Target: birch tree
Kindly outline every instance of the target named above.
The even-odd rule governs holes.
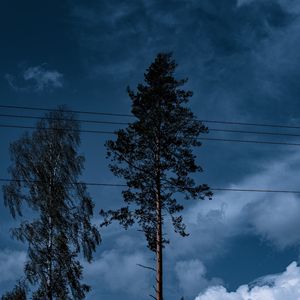
[[[12,164],[9,170],[11,182],[3,188],[5,205],[9,209],[12,216],[22,220],[20,226],[12,230],[13,237],[27,244],[27,260],[24,268],[25,286],[29,286],[32,299],[84,299],[91,287],[81,282],[83,268],[77,256],[81,253],[88,262],[92,261],[93,253],[100,242],[100,235],[97,229],[91,222],[94,205],[84,183],[77,182],[82,172],[85,158],[77,153],[80,144],[79,123],[72,114],[62,107],[49,113],[37,124],[36,129],[31,134],[26,133],[17,141],[11,144],[10,151]],[[22,215],[26,210],[26,216]]]

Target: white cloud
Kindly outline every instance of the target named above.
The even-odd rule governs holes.
[[[212,200],[200,201],[183,212],[183,216],[190,236],[183,239],[174,234],[171,228],[167,228],[171,238],[171,243],[166,249],[171,256],[180,257],[187,255],[194,257],[201,257],[201,260],[206,260],[226,251],[226,243],[230,242],[231,238],[247,234],[253,234],[263,238],[270,242],[279,249],[283,249],[287,247],[300,244],[300,236],[298,230],[300,226],[300,202],[299,195],[290,193],[259,193],[217,192]],[[284,156],[279,156],[273,161],[268,161],[263,165],[264,169],[253,175],[247,177],[241,181],[227,186],[229,188],[256,189],[296,190],[299,185],[298,179],[298,175],[300,164],[300,153],[286,152]]]
[[[237,290],[233,292],[228,292],[223,286],[219,286],[209,287],[204,293],[198,294],[200,295],[194,299],[197,300],[267,300],[295,300],[300,299],[300,267],[297,266],[296,262],[292,262],[287,268],[286,271],[281,274],[269,276],[259,279],[254,286],[252,285],[244,285],[240,286]]]
[[[22,91],[29,91],[34,90],[32,91],[40,92],[46,89],[50,89],[59,88],[63,87],[63,74],[55,70],[47,70],[43,65],[37,66],[28,68],[22,72],[22,83],[17,82],[17,77],[13,75],[9,74],[5,74],[4,77],[12,89],[19,92]]]
[[[44,90],[46,88],[59,88],[63,86],[62,79],[63,79],[63,75],[57,71],[55,70],[47,70],[42,66],[38,66],[34,67],[30,67],[26,70],[24,72],[23,76],[25,81],[31,80],[34,82],[35,86],[35,90],[40,91]]]
[[[179,282],[179,286],[183,291],[185,296],[194,296],[199,290],[203,290],[210,286],[222,284],[222,280],[217,278],[213,278],[210,280],[206,278],[206,269],[203,263],[199,260],[195,259],[196,260],[180,261],[176,262],[175,271]]]
[[[254,203],[249,203],[244,209],[244,214],[248,219],[250,224],[253,228],[253,231],[257,234],[272,242],[280,249],[283,249],[290,246],[299,244],[300,240],[300,236],[296,229],[300,227],[299,213],[300,215],[300,205],[299,197],[294,195],[282,196],[284,195],[276,195],[269,199],[263,199]]]
[[[3,250],[1,251],[0,252],[0,271],[1,269],[0,283],[7,281],[14,280],[18,280],[20,276],[22,276],[24,265],[26,258],[26,253],[23,251],[19,251]]]
[[[146,265],[150,265],[144,253],[138,251],[131,253],[121,253],[115,249],[110,251],[105,251],[100,258],[92,262],[92,264],[84,264],[84,273],[87,280],[92,281],[101,282],[106,287],[113,291],[119,291],[137,296],[145,294],[145,290],[150,290],[150,286],[151,276],[148,275],[151,271],[140,267],[136,264]]]

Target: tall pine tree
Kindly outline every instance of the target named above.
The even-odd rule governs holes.
[[[202,168],[196,163],[193,148],[201,145],[198,138],[200,134],[208,132],[208,128],[199,121],[187,106],[188,101],[193,92],[179,88],[187,81],[174,79],[176,64],[171,54],[157,54],[156,60],[150,65],[144,77],[145,83],[138,85],[136,93],[128,88],[129,95],[132,101],[132,114],[138,119],[126,128],[118,131],[116,140],[111,140],[106,143],[108,156],[111,160],[110,168],[115,175],[126,180],[128,188],[122,192],[126,205],[118,210],[101,211],[100,213],[104,218],[103,226],[108,225],[115,219],[126,228],[137,222],[146,236],[149,248],[156,254],[156,300],[163,300],[163,246],[168,241],[164,238],[163,229],[165,215],[169,215],[174,225],[174,230],[182,236],[186,236],[185,225],[180,214],[184,206],[178,202],[175,196],[179,193],[183,193],[186,199],[194,198],[203,199],[207,197],[211,198],[212,194],[207,184],[196,184],[191,174],[198,172],[202,172]]]
[[[84,299],[86,294],[91,288],[87,285],[81,283],[82,275],[82,267],[78,258],[80,251],[87,261],[91,262],[96,247],[100,242],[100,235],[97,229],[91,222],[94,205],[87,191],[84,183],[78,183],[78,178],[83,169],[84,157],[77,153],[80,142],[79,123],[72,114],[61,107],[57,110],[49,113],[38,123],[35,131],[31,134],[26,133],[17,141],[11,144],[10,151],[12,164],[9,170],[11,177],[11,182],[3,188],[5,204],[14,218],[22,215],[23,211],[31,209],[33,214],[24,219],[18,228],[13,229],[12,233],[14,237],[28,245],[28,258],[24,267],[25,277],[24,283],[31,288],[32,299]],[[18,293],[23,296],[25,289],[17,287],[9,296]]]

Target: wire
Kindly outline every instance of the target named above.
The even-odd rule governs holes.
[[[82,184],[84,184],[90,186],[101,186],[118,187],[125,187],[128,185],[122,184],[105,183],[101,183],[83,182],[74,182],[73,184],[77,185]],[[17,180],[2,178],[0,178],[0,181],[3,182],[9,182],[13,181],[14,182],[21,182],[38,183],[43,183],[42,181],[32,180]]]
[[[219,132],[223,132],[240,133],[252,134],[265,135],[283,136],[292,137],[300,137],[300,134],[281,133],[271,132],[252,131],[236,130],[227,129],[223,129],[209,128],[209,131]]]
[[[198,138],[198,140],[217,141],[226,142],[247,143],[264,144],[275,145],[296,146],[300,146],[300,143],[277,142],[269,141],[248,140],[233,139],[215,138],[209,138],[201,137],[203,138]],[[116,134],[116,132],[111,131],[107,131],[87,130],[68,130],[70,131],[84,133],[108,134]],[[12,125],[8,125],[0,124],[0,128],[12,128],[31,129],[35,129],[37,128],[32,126]],[[45,130],[57,130],[57,131],[61,130],[65,130],[67,129],[55,128],[45,128]]]
[[[264,189],[247,189],[229,188],[211,188],[211,190],[216,191],[220,191],[237,192],[250,192],[267,193],[285,193],[296,194],[300,194],[300,191],[286,190],[282,190]]]
[[[230,121],[224,121],[210,120],[206,120],[202,119],[201,121],[203,122],[210,123],[222,124],[237,125],[249,126],[266,127],[281,128],[296,129],[300,129],[300,126],[296,126],[279,124],[274,124],[258,123],[254,123]]]
[[[295,143],[279,142],[267,141],[249,140],[230,139],[216,138],[206,138],[202,137],[204,138],[199,138],[199,140],[216,141],[230,142],[245,143],[250,143],[263,144],[278,145],[295,146],[300,146],[300,143]]]
[[[64,130],[76,132],[85,133],[90,133],[107,134],[115,134],[115,132],[109,131],[105,131],[87,130],[78,130],[74,129],[70,130],[63,128],[43,128],[46,130],[56,130],[54,131]],[[0,124],[0,128],[13,128],[30,129],[36,129],[36,127],[32,126],[13,125],[8,125]]]
[[[300,134],[281,133],[271,132],[252,131],[238,130],[225,129],[213,128],[209,128],[209,131],[214,132],[219,132],[240,133],[250,134],[267,135],[280,136],[295,137],[300,137]],[[0,114],[0,117],[20,118],[31,119],[36,119],[41,120],[45,119],[52,120],[60,120],[67,121],[71,119],[67,119],[61,118],[63,119],[55,118],[42,117],[32,116],[23,115],[7,114]],[[88,120],[78,119],[79,122],[84,123],[106,124],[115,125],[128,125],[131,123],[125,122],[101,121],[95,120]]]
[[[81,111],[79,110],[63,110],[66,112],[76,113],[81,114],[100,115],[116,116],[125,117],[134,117],[133,115],[129,114],[110,113],[102,112]],[[26,110],[43,111],[57,111],[57,109],[43,108],[38,108],[26,106],[22,106],[6,105],[0,105],[0,108],[5,108],[22,109]]]
[[[237,192],[244,192],[273,193],[285,193],[296,194],[300,194],[300,191],[290,190],[283,190],[263,189],[251,189],[225,188],[210,188],[210,190],[215,191]],[[104,183],[89,182],[76,182],[72,184],[84,184],[88,186],[97,186],[116,187],[127,187],[127,185],[125,184]],[[10,181],[17,182],[22,182],[39,183],[43,183],[40,181],[36,181],[32,180],[26,181],[28,180],[17,180],[2,178],[0,178],[1,183],[2,182],[12,182]]]
[[[33,116],[22,115],[6,114],[0,114],[0,117],[20,118],[31,119],[36,119],[41,120],[45,119],[50,120],[59,120],[68,121],[72,119],[58,118],[41,117]],[[127,125],[130,123],[126,122],[115,122],[107,121],[89,120],[85,120],[79,119],[76,121],[78,121],[82,123],[89,123],[104,124],[123,125]]]
[[[297,126],[278,124],[254,123],[243,122],[231,121],[211,120],[201,119],[202,122],[210,123],[223,124],[238,125],[253,126],[264,127],[283,128],[296,129],[300,129],[300,126]],[[113,113],[99,112],[86,111],[76,110],[64,110],[67,112],[82,114],[101,115],[115,116],[124,117],[134,117],[134,115],[130,114]],[[0,108],[25,109],[24,110],[45,111],[57,111],[57,109],[43,108],[39,108],[28,106],[3,105],[0,105]]]

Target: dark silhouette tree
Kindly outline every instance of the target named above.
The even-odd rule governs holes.
[[[129,95],[132,101],[132,114],[138,119],[126,128],[117,131],[117,139],[107,141],[107,156],[111,159],[110,170],[117,176],[125,179],[128,189],[122,192],[126,205],[118,210],[100,211],[100,215],[105,218],[101,226],[109,225],[115,219],[126,228],[136,223],[142,228],[148,243],[148,248],[156,254],[156,297],[151,296],[158,300],[163,300],[163,256],[162,249],[167,241],[163,233],[163,225],[165,221],[165,214],[170,216],[174,226],[174,230],[182,236],[186,236],[185,225],[179,213],[183,210],[183,206],[175,198],[176,193],[183,193],[186,199],[211,197],[212,193],[206,184],[197,185],[190,174],[197,172],[202,172],[202,168],[196,163],[193,148],[201,145],[198,136],[202,133],[207,133],[209,129],[200,122],[186,105],[192,95],[192,91],[187,91],[179,88],[188,80],[178,80],[173,77],[176,65],[170,54],[158,54],[155,60],[150,66],[144,76],[145,83],[138,85],[136,93],[128,88]]]
[[[10,149],[12,164],[9,170],[11,177],[11,182],[3,188],[5,205],[9,208],[11,215],[15,218],[22,215],[24,208],[33,210],[33,216],[28,220],[22,221],[19,227],[12,230],[12,236],[28,245],[28,259],[24,267],[26,285],[31,287],[32,299],[84,299],[86,294],[91,288],[87,285],[81,283],[82,275],[82,267],[77,256],[82,252],[87,261],[91,262],[96,247],[100,242],[100,235],[97,229],[91,222],[94,204],[87,192],[85,184],[77,181],[83,169],[84,156],[76,154],[80,143],[79,124],[72,113],[68,113],[62,106],[59,109],[49,113],[38,123],[35,131],[31,134],[26,133],[17,141],[11,144]]]

